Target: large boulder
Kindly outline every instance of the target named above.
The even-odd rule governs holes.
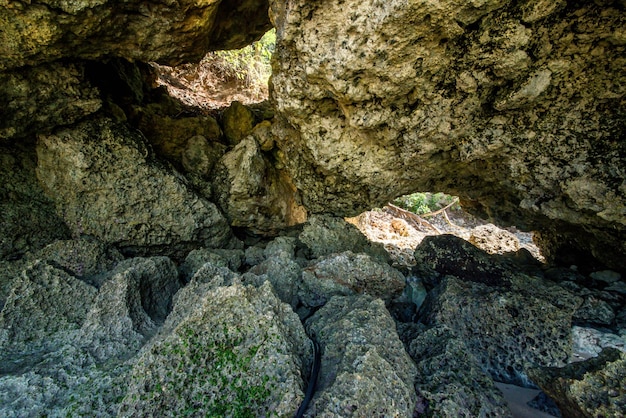
[[[218,247],[227,245],[232,235],[226,221],[214,204],[195,194],[183,177],[170,167],[159,162],[142,136],[123,125],[114,123],[107,119],[97,119],[83,122],[71,128],[61,130],[53,134],[40,136],[37,151],[38,158],[37,175],[46,193],[55,201],[59,215],[64,219],[74,235],[93,235],[108,243],[115,244],[130,253],[138,254],[153,251],[179,254],[192,245],[203,245],[209,247]]]
[[[173,65],[190,60],[200,60],[210,49],[229,49],[243,47],[262,36],[270,27],[267,0],[217,0],[170,2],[150,2],[132,1],[121,3],[104,0],[48,0],[37,4],[23,4],[16,1],[4,2],[0,11],[0,24],[4,30],[0,34],[0,71],[69,57],[98,60],[108,56],[123,57],[132,61],[157,61]]]
[[[482,216],[489,216],[498,222],[540,231],[546,256],[558,258],[572,249],[590,252],[605,263],[620,268],[626,267],[626,185],[622,168],[626,165],[625,133],[626,31],[622,2],[509,1],[499,0],[464,2],[458,0],[363,2],[329,2],[271,1],[271,15],[278,32],[272,84],[277,113],[274,129],[288,169],[302,194],[304,205],[312,212],[331,212],[345,217],[385,203],[397,196],[417,191],[445,191],[462,197],[461,205]]]
[[[279,302],[268,284],[258,289],[236,285],[216,288],[201,295],[194,311],[180,321],[168,334],[164,335],[144,350],[136,361],[130,378],[128,391],[120,409],[120,416],[227,416],[293,416],[304,395],[302,391],[303,381],[300,371],[305,365],[308,339],[298,318],[287,305]]]
[[[413,416],[417,401],[413,382],[416,373],[415,366],[406,352],[396,332],[394,322],[380,299],[373,299],[368,296],[359,295],[346,297],[335,296],[308,321],[307,328],[319,340],[321,348],[321,365],[317,391],[306,414],[307,417],[324,416],[358,417],[367,416]]]

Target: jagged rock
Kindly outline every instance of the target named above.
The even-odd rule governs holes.
[[[528,370],[529,375],[538,386],[556,402],[564,417],[621,417],[626,409],[626,392],[623,387],[626,380],[626,353],[612,348],[607,348],[602,351],[599,356],[582,362],[573,363],[561,368],[552,367],[532,368]]]
[[[421,333],[410,342],[409,353],[416,363],[417,369],[417,374],[415,378],[415,386],[419,396],[424,397],[425,403],[422,413],[428,416],[447,417],[513,417],[512,413],[507,406],[502,394],[494,384],[493,380],[481,369],[479,362],[461,338],[457,337],[452,330],[445,326],[437,326]]]
[[[205,263],[210,263],[216,266],[228,268],[233,271],[238,271],[241,266],[244,255],[243,250],[209,249],[198,249],[190,252],[185,259],[184,263],[179,268],[182,278],[185,283],[189,282],[192,278]]]
[[[273,257],[286,258],[290,259],[294,257],[297,245],[297,241],[295,237],[283,237],[279,236],[274,239],[267,244],[263,251],[263,255],[268,259]]]
[[[387,264],[383,264],[373,259],[368,254],[356,254],[350,251],[323,257],[313,263],[302,272],[302,283],[299,294],[301,300],[306,306],[313,307],[323,305],[335,295],[346,296],[357,294],[365,294],[388,301],[400,295],[405,286],[405,278],[400,272]]]
[[[557,285],[535,277],[520,275],[511,277],[506,285],[488,284],[447,276],[428,295],[420,313],[420,320],[431,325],[446,325],[457,333],[480,363],[481,367],[497,381],[532,387],[525,370],[532,365],[561,366],[566,363],[572,351],[571,329],[573,313],[583,301]]]
[[[54,199],[59,213],[75,235],[93,235],[108,243],[116,245],[128,253],[143,254],[156,251],[174,254],[184,252],[190,245],[203,245],[209,247],[226,246],[231,238],[231,232],[224,218],[213,204],[195,194],[180,175],[155,159],[149,147],[140,135],[119,124],[115,124],[106,119],[96,119],[39,138],[37,174],[47,194]]]
[[[101,241],[87,237],[74,240],[58,240],[48,245],[41,250],[36,252],[32,257],[44,260],[48,263],[64,269],[74,276],[90,284],[99,288],[106,276],[106,273],[113,269],[116,265],[124,259],[121,253],[117,250],[108,246]]]
[[[240,102],[235,100],[225,111],[224,109],[223,117],[224,135],[231,145],[236,145],[249,134],[250,134],[254,126],[254,116],[251,110]]]
[[[98,90],[84,79],[84,64],[78,63],[62,64],[58,62],[47,65],[8,72],[0,72],[0,107],[2,114],[0,121],[0,141],[8,138],[21,137],[50,130],[58,126],[69,125],[84,117],[97,111],[102,105]]]
[[[390,258],[387,252],[381,244],[371,242],[353,225],[340,218],[335,217],[331,215],[312,215],[308,220],[298,238],[301,243],[308,248],[310,254],[310,258],[317,258],[340,252],[349,251],[356,253],[365,253],[380,261],[389,262]]]
[[[319,342],[322,350],[320,374],[318,380],[317,392],[305,416],[309,417],[322,416],[412,416],[417,400],[413,383],[415,375],[415,366],[406,352],[395,330],[394,322],[380,299],[373,299],[368,296],[359,295],[350,297],[334,297],[307,322],[307,327]]]
[[[62,219],[56,215],[53,201],[46,196],[37,180],[35,172],[37,158],[33,146],[15,144],[11,147],[0,145],[0,210],[2,217],[0,224],[0,260],[18,258],[28,251],[36,250],[41,248],[57,239],[64,239],[69,238],[70,234]]]
[[[36,64],[61,58],[77,57],[95,60],[111,56],[117,56],[144,62],[158,61],[174,65],[191,60],[199,60],[211,49],[225,49],[240,48],[259,38],[271,27],[267,14],[268,4],[266,0],[211,0],[204,2],[148,3],[135,1],[127,2],[122,5],[105,0],[48,0],[41,4],[30,4],[19,6],[14,3],[7,3],[0,11],[0,21],[4,30],[0,35],[0,70]]]
[[[110,273],[110,277],[103,285],[82,327],[78,340],[80,345],[86,348],[99,361],[135,353],[157,331],[157,326],[163,324],[171,309],[173,296],[180,287],[177,269],[173,262],[168,257],[153,257],[151,258],[136,258],[123,261]]]
[[[626,336],[617,334],[610,332],[587,327],[573,326],[571,331],[572,335],[573,351],[570,362],[578,361],[592,357],[598,356],[604,348],[614,348],[626,352]]]
[[[489,254],[463,239],[453,235],[447,235],[429,236],[425,237],[415,250],[414,255],[417,264],[413,269],[416,275],[424,280],[425,284],[432,287],[438,284],[442,278],[448,275],[458,277],[464,280],[495,286],[508,286],[510,282],[511,272],[504,264],[505,258]]]
[[[624,17],[621,2],[606,1],[600,4],[560,2],[545,8],[546,2],[488,0],[479,3],[444,0],[421,2],[392,1],[382,2],[317,3],[304,0],[286,2],[273,0],[270,8],[272,20],[278,31],[271,92],[278,111],[273,128],[286,165],[310,212],[351,216],[384,204],[398,196],[422,190],[441,191],[461,197],[462,207],[502,224],[541,231],[542,251],[549,259],[584,250],[617,269],[626,268],[626,191],[622,169],[626,164],[626,150],[621,139],[626,131],[623,102],[626,92]]]
[[[575,322],[601,325],[611,325],[615,318],[615,314],[610,305],[606,302],[591,295],[585,297],[582,305],[578,308],[574,314],[573,319]]]
[[[214,416],[259,416],[272,413],[281,416],[293,416],[304,395],[302,391],[303,382],[300,371],[306,363],[307,337],[297,316],[275,297],[268,283],[259,289],[237,285],[216,288],[203,294],[197,309],[184,318],[172,331],[143,350],[133,367],[128,391],[120,409],[120,416],[156,415],[177,416],[184,414]]]
[[[299,300],[299,290],[301,285],[302,267],[290,258],[285,256],[270,256],[264,261],[252,267],[243,277],[244,282],[259,286],[263,284],[266,280],[270,282],[275,290],[276,296],[283,302],[289,304],[294,310],[298,306]]]
[[[608,270],[602,271],[596,271],[591,273],[589,276],[595,280],[600,281],[611,284],[617,282],[622,278],[620,273]]]
[[[306,210],[301,206],[297,192],[284,172],[275,168],[261,151],[260,146],[251,135],[242,140],[230,151],[222,157],[216,166],[213,182],[217,201],[232,225],[238,227],[245,227],[256,233],[267,234],[275,234],[281,229],[301,223],[306,220]]]
[[[30,344],[45,347],[49,345],[54,345],[55,333],[67,333],[81,327],[96,296],[97,290],[93,287],[61,270],[41,261],[35,261],[26,267],[14,281],[6,302],[0,314],[0,346],[6,355],[9,346],[12,351]]]
[[[518,238],[513,234],[505,230],[498,228],[492,224],[486,224],[473,228],[468,241],[477,247],[491,254],[501,254],[509,252],[517,252],[520,248],[520,243]]]

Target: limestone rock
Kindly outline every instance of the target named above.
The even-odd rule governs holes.
[[[501,254],[509,252],[517,252],[520,248],[520,243],[518,238],[513,234],[505,230],[498,228],[491,224],[477,226],[472,230],[468,241],[479,248],[491,254]]]
[[[301,301],[306,305],[311,307],[324,305],[334,295],[347,296],[357,294],[365,294],[388,301],[400,295],[405,286],[405,278],[400,272],[387,264],[382,264],[374,260],[366,254],[356,254],[350,251],[331,255],[319,259],[314,262],[302,272],[302,285],[299,293]]]
[[[299,241],[307,247],[310,254],[310,258],[316,258],[346,251],[351,251],[355,253],[366,253],[378,260],[385,262],[390,260],[389,255],[381,244],[371,242],[353,225],[340,218],[335,217],[331,215],[312,215],[304,226],[302,231],[298,237]]]
[[[512,413],[507,406],[502,394],[494,384],[493,380],[482,370],[478,361],[461,338],[457,337],[452,330],[445,326],[437,326],[419,334],[410,344],[409,353],[416,363],[417,369],[415,384],[418,394],[424,398],[424,407],[421,413],[428,416],[449,417],[471,416],[492,417],[512,417]]]
[[[120,416],[154,415],[179,416],[183,413],[206,416],[259,416],[263,415],[292,416],[303,397],[301,370],[308,345],[306,336],[297,316],[274,296],[269,284],[258,289],[239,285],[217,288],[204,294],[198,309],[185,318],[166,336],[145,349],[135,363],[129,384],[129,389],[120,409]]]
[[[145,3],[132,1],[120,4],[106,0],[47,0],[37,4],[22,4],[12,1],[5,2],[0,10],[0,22],[4,30],[0,35],[0,70],[37,64],[62,58],[82,58],[95,60],[110,56],[122,57],[132,61],[157,61],[174,65],[191,60],[199,60],[211,49],[225,49],[240,48],[261,37],[270,27],[267,14],[268,4],[266,0],[219,0]]]
[[[573,318],[576,322],[600,325],[611,325],[615,318],[615,314],[612,308],[607,302],[590,295],[585,297],[582,304],[575,313]]]
[[[47,194],[54,199],[59,213],[75,235],[93,235],[108,243],[115,244],[128,253],[143,253],[158,250],[162,253],[180,253],[191,245],[203,245],[209,247],[225,246],[231,238],[231,232],[224,218],[213,204],[195,194],[180,175],[154,158],[153,154],[141,136],[120,124],[115,124],[106,119],[97,119],[39,138],[37,175]]]
[[[573,314],[582,301],[559,286],[535,277],[520,275],[511,278],[508,285],[493,285],[446,276],[428,295],[420,312],[422,321],[431,325],[445,325],[454,330],[465,343],[470,351],[478,360],[482,368],[497,381],[532,387],[525,370],[533,365],[554,366],[564,366],[572,353],[572,342],[570,332]]]
[[[243,250],[209,249],[195,249],[189,253],[179,268],[181,275],[181,279],[187,284],[205,263],[210,263],[216,266],[228,268],[233,271],[237,271],[241,267],[244,254]]]
[[[252,136],[248,136],[222,157],[216,165],[213,184],[217,201],[229,220],[232,226],[249,228],[253,232],[272,235],[277,233],[281,229],[302,223],[306,220],[306,210],[301,206],[297,192],[284,172],[275,168],[261,151],[260,146]]]
[[[626,353],[610,348],[602,350],[599,356],[582,362],[573,363],[561,368],[552,367],[528,369],[529,375],[538,385],[545,392],[555,401],[564,416],[569,417],[615,417],[622,416],[626,407],[626,392],[623,385],[626,380]]]
[[[96,296],[97,290],[93,287],[71,276],[62,270],[40,261],[35,261],[23,270],[20,277],[15,280],[10,293],[0,314],[0,345],[6,355],[7,347],[19,347],[29,344],[33,344],[44,347],[52,342],[55,333],[75,330],[81,327]]]
[[[570,362],[581,361],[579,360],[598,356],[604,348],[612,348],[626,352],[626,335],[620,335],[604,330],[600,330],[588,327],[573,326],[572,331],[573,353]]]
[[[288,304],[295,310],[299,302],[299,290],[301,286],[302,269],[300,265],[288,257],[273,256],[251,268],[243,277],[244,282],[261,286],[266,280],[270,282],[275,290],[276,296],[283,302]]]
[[[168,257],[153,257],[151,258],[136,258],[123,261],[110,273],[110,277],[103,285],[81,329],[79,339],[80,345],[86,348],[99,361],[135,353],[156,332],[157,326],[162,324],[172,308],[172,298],[180,286],[176,266]]]
[[[102,105],[98,90],[84,78],[85,64],[77,63],[64,64],[58,63],[52,64],[6,72],[0,72],[0,107],[2,114],[0,121],[0,141],[8,138],[21,137],[55,128],[59,126],[72,124],[83,117],[97,111]]]
[[[245,137],[250,134],[254,126],[254,116],[251,110],[240,102],[235,100],[223,113],[224,134],[226,138],[231,145],[236,145]]]
[[[626,164],[624,142],[619,140],[626,131],[624,107],[626,73],[623,11],[620,2],[580,3],[488,0],[470,3],[453,0],[322,3],[299,0],[287,2],[272,1],[270,11],[278,34],[271,94],[278,108],[273,128],[288,169],[310,213],[330,212],[340,216],[352,216],[414,191],[441,191],[461,197],[461,206],[498,223],[542,232],[544,255],[557,258],[575,250],[592,254],[608,265],[618,269],[626,268],[626,191],[622,169]]]
[[[11,147],[0,145],[0,210],[2,217],[0,224],[0,260],[11,258],[18,258],[27,252],[41,248],[57,239],[65,239],[70,237],[69,231],[60,217],[56,214],[53,201],[46,196],[37,180],[35,172],[37,161],[37,157],[33,146],[15,144]]]
[[[309,417],[322,416],[340,416],[344,417],[359,416],[412,416],[417,400],[413,383],[416,371],[413,363],[404,348],[395,330],[395,324],[381,300],[359,295],[348,297],[334,297],[308,321],[307,327],[319,342],[322,350],[321,367],[316,394],[305,416]]]

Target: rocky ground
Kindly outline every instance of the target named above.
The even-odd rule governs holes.
[[[58,416],[292,416],[304,398],[314,359],[312,341],[320,345],[321,363],[316,390],[305,416],[523,416],[495,381],[544,390],[568,416],[619,416],[626,404],[624,388],[626,323],[624,280],[609,270],[583,274],[572,268],[547,268],[521,247],[515,234],[487,225],[475,225],[466,216],[464,228],[433,219],[418,228],[385,207],[353,219],[372,240],[341,218],[313,215],[306,224],[270,241],[247,238],[229,249],[196,248],[179,261],[163,256],[129,257],[93,238],[61,240],[15,261],[4,261],[1,270],[0,357],[0,415],[9,417]],[[434,228],[464,230],[475,245],[453,235],[435,233]],[[461,224],[461,216],[447,216],[453,224]],[[591,359],[579,363],[574,352]],[[545,409],[550,402],[538,402]]]

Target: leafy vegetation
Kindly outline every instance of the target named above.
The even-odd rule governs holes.
[[[436,211],[445,207],[453,203],[458,198],[442,193],[423,193],[419,192],[399,197],[392,202],[395,205],[416,214],[421,215]],[[458,202],[451,206],[452,211],[460,209]]]

